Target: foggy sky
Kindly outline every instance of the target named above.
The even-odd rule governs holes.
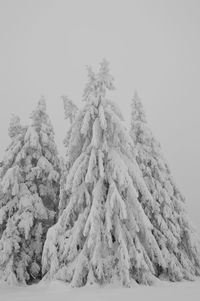
[[[0,0],[0,140],[0,160],[9,142],[7,131],[10,117],[12,113],[18,114],[24,123],[28,122],[28,118],[42,93],[46,98],[48,111],[53,123],[60,152],[64,153],[62,142],[67,129],[60,96],[66,93],[76,104],[81,105],[82,92],[86,81],[85,65],[92,65],[95,69],[104,56],[110,61],[111,71],[115,78],[116,90],[108,96],[116,101],[126,119],[130,119],[130,102],[135,90],[137,90],[143,102],[149,123],[155,135],[161,143],[165,155],[178,185],[186,197],[189,211],[195,224],[200,228],[199,210],[200,206],[199,178],[200,168],[200,117],[200,1],[188,0],[137,0],[78,0],[65,1],[55,0]]]

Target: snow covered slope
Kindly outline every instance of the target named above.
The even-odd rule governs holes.
[[[146,300],[151,301],[179,301],[179,300],[183,301],[187,300],[196,301],[200,300],[200,279],[194,282],[185,282],[175,283],[163,282],[159,283],[155,286],[148,286],[138,285],[132,289],[126,288],[107,287],[103,288],[94,287],[72,288],[67,287],[66,284],[58,281],[53,282],[49,284],[42,283],[35,285],[23,287],[11,287],[0,284],[0,301],[52,301],[58,300],[61,301],[87,301],[97,301],[101,300],[106,301],[114,301],[122,300],[127,301],[131,300],[144,301]]]

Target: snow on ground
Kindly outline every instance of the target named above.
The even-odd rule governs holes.
[[[133,300],[142,301],[146,300],[151,301],[179,301],[179,300],[183,301],[187,300],[196,301],[200,301],[200,278],[199,280],[192,282],[171,283],[163,282],[152,287],[138,285],[133,288],[124,288],[110,287],[100,288],[96,287],[72,288],[67,287],[65,283],[56,281],[49,284],[42,283],[35,285],[24,287],[11,287],[1,284],[0,287],[0,301],[65,301],[101,301],[99,300],[108,301],[126,301]]]

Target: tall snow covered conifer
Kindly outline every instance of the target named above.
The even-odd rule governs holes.
[[[152,233],[152,225],[143,210],[139,201],[140,194],[145,200],[152,199],[148,191],[136,162],[132,158],[132,152],[133,144],[113,103],[106,98],[106,91],[114,89],[112,76],[110,75],[107,62],[103,61],[97,75],[89,68],[89,80],[84,93],[85,106],[78,114],[68,135],[67,161],[69,165],[69,172],[67,176],[65,187],[66,191],[66,206],[56,224],[49,229],[43,252],[43,271],[46,279],[59,279],[67,282],[72,286],[78,287],[87,284],[96,283],[103,284],[118,280],[125,286],[130,286],[134,280],[140,283],[148,283],[152,281],[159,267],[164,267],[164,261],[158,245]]]
[[[31,116],[31,125],[27,127],[21,127],[19,118],[15,117],[10,121],[9,134],[11,139],[11,143],[6,152],[1,169],[1,182],[2,192],[0,202],[0,231],[1,235],[0,240],[0,280],[3,280],[11,284],[15,283],[28,283],[41,278],[41,259],[43,246],[47,230],[54,222],[58,205],[59,190],[60,168],[57,150],[54,140],[54,134],[53,129],[46,111],[45,99],[41,99],[36,109]]]
[[[146,200],[141,195],[140,200],[146,214],[149,218],[153,226],[153,234],[162,252],[166,264],[166,268],[159,271],[172,281],[178,281],[184,279],[191,279],[200,274],[200,261],[199,244],[197,236],[193,228],[190,224],[185,210],[184,199],[177,187],[172,176],[167,163],[162,154],[160,144],[157,142],[148,126],[141,101],[136,92],[132,101],[131,135],[136,146],[135,153],[137,162],[143,174],[143,177],[152,196],[152,201]]]

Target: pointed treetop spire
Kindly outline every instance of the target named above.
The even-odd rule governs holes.
[[[10,138],[14,138],[15,136],[19,134],[22,128],[20,121],[20,120],[19,116],[13,114],[11,117],[10,123],[9,124],[9,128],[8,130]]]
[[[139,121],[144,123],[148,122],[146,120],[146,116],[144,110],[143,105],[142,105],[140,97],[138,95],[137,91],[135,91],[132,101],[132,124]]]
[[[98,71],[98,76],[99,80],[103,82],[105,86],[108,90],[113,90],[115,89],[114,84],[114,78],[110,73],[109,62],[104,58],[100,64],[99,73]]]
[[[41,95],[40,100],[38,102],[37,109],[40,111],[46,112],[46,101],[44,95]]]
[[[103,83],[108,90],[113,90],[115,89],[114,84],[114,78],[110,73],[109,66],[109,62],[104,58],[100,64],[100,66],[98,74],[99,81]]]
[[[40,126],[44,119],[48,119],[46,111],[46,104],[45,97],[42,95],[39,100],[37,104],[37,106],[35,110],[34,109],[30,117],[32,120],[32,125],[36,125],[40,127]]]
[[[104,60],[100,63],[100,67],[98,72],[96,73],[93,71],[91,67],[87,67],[89,81],[85,88],[83,98],[84,101],[87,101],[92,102],[98,104],[100,100],[99,98],[104,99],[106,94],[106,90],[114,90],[114,79],[109,70],[109,64],[107,60],[103,59]]]
[[[89,79],[91,82],[96,80],[96,76],[94,71],[93,70],[91,66],[86,66],[86,67],[88,74],[87,74]]]
[[[77,106],[73,103],[73,101],[68,98],[69,97],[64,95],[62,96],[61,97],[63,101],[64,109],[65,119],[67,120],[69,119],[71,124],[72,124],[75,118],[78,111],[78,110]]]

